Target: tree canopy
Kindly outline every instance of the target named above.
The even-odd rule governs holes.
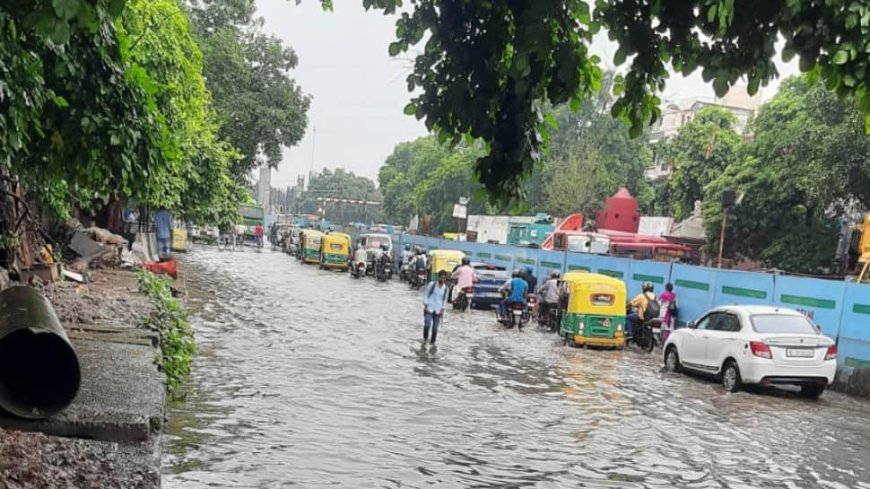
[[[600,59],[588,52],[594,34],[603,28],[618,46],[613,61],[616,65],[630,63],[624,77],[618,79],[613,91],[619,98],[611,109],[614,116],[627,123],[633,136],[640,136],[644,127],[660,118],[658,93],[664,89],[671,70],[686,75],[698,70],[721,96],[742,77],[746,77],[751,95],[778,75],[774,62],[777,38],[786,39],[782,57],[787,61],[799,55],[801,69],[825,81],[827,87],[842,96],[855,95],[860,114],[870,113],[870,93],[866,76],[870,55],[870,6],[859,0],[812,2],[796,0],[772,0],[760,2],[736,2],[732,0],[692,0],[680,2],[657,0],[595,1],[593,13],[590,1],[576,0],[535,1],[415,0],[396,20],[396,40],[387,47],[394,57],[424,42],[416,51],[414,70],[407,78],[409,91],[415,93],[405,112],[425,121],[443,140],[458,143],[465,137],[482,139],[486,150],[474,164],[475,174],[494,199],[524,198],[522,181],[543,158],[550,130],[542,105],[569,103],[576,109],[601,85]],[[363,0],[363,6],[394,14],[403,4],[402,0]],[[320,0],[326,9],[332,9],[332,0]]]
[[[381,202],[383,197],[371,179],[340,168],[332,170],[324,169],[309,180],[307,189],[301,195],[299,206],[301,213],[321,215],[320,209],[324,209],[324,214],[326,219],[337,223],[378,221],[382,216],[382,212],[379,206],[363,206],[358,204],[332,203],[324,203],[317,198],[336,198],[362,201]]]
[[[644,206],[652,199],[652,191],[644,176],[644,171],[649,165],[651,157],[642,140],[629,138],[627,127],[610,116],[609,110],[612,99],[605,90],[597,94],[580,111],[574,112],[566,105],[553,109],[551,122],[556,128],[542,170],[523,183],[527,212],[545,212],[564,215],[579,211],[589,214],[601,208],[604,200],[621,186],[627,186]],[[473,163],[485,150],[481,145],[461,143],[452,149],[433,136],[398,145],[380,170],[379,183],[384,196],[385,214],[396,222],[405,223],[414,215],[432,214],[434,229],[440,231],[452,230],[456,227],[451,211],[461,196],[469,197],[485,190],[474,178]],[[479,199],[471,201],[469,214],[515,212],[512,206],[487,204]],[[612,75],[605,75],[603,84],[612,80]]]
[[[720,175],[727,168],[741,158],[742,140],[733,127],[736,122],[736,117],[726,109],[710,105],[699,110],[693,119],[680,129],[678,135],[664,146],[662,153],[672,162],[673,172],[669,181],[672,211],[675,218],[679,220],[688,217],[693,210],[695,201],[703,200],[705,186]]]
[[[255,17],[256,8],[253,0],[227,0],[208,2],[190,1],[190,10],[195,34],[203,53],[204,63],[203,73],[221,124],[219,134],[238,150],[242,156],[232,165],[232,173],[242,184],[251,171],[264,164],[274,167],[282,160],[282,148],[293,146],[303,138],[307,123],[307,112],[310,102],[290,74],[299,62],[295,52],[276,37],[262,33],[262,19]]]
[[[866,209],[869,203],[866,184],[870,178],[870,138],[864,133],[864,117],[855,98],[838,99],[834,94],[804,76],[784,80],[776,96],[762,107],[752,124],[753,138],[745,147],[745,157],[728,166],[706,186],[704,215],[711,243],[717,241],[721,217],[719,200],[722,190],[729,188],[745,194],[743,201],[730,212],[725,251],[732,256],[740,255],[762,260],[770,266],[797,272],[815,273],[832,267],[839,229],[839,219],[854,202]]]

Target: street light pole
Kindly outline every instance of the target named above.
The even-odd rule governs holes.
[[[718,261],[718,268],[722,268],[724,246],[725,232],[727,224],[728,212],[728,207],[723,207],[722,223],[721,227],[719,244]]]
[[[718,261],[718,268],[722,268],[723,262],[723,257],[725,234],[727,225],[728,213],[728,209],[739,203],[742,198],[738,199],[735,191],[731,189],[724,189],[721,197],[722,217],[722,223],[720,233]]]

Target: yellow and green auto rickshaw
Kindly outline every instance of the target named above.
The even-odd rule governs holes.
[[[624,331],[625,323],[626,285],[620,280],[604,275],[579,271],[573,271],[565,274],[562,279],[563,303],[561,334],[569,344],[622,348],[625,343]]]
[[[321,243],[321,268],[329,268],[347,271],[348,267],[348,261],[350,252],[351,236],[347,234],[338,232],[331,232],[322,236]]]
[[[317,230],[304,230],[302,246],[302,262],[312,264],[321,262],[321,241],[325,235]]]
[[[462,259],[466,256],[462,251],[456,250],[432,250],[429,254],[429,272],[430,280],[437,280],[437,276],[440,271],[446,271],[449,275],[462,263]]]

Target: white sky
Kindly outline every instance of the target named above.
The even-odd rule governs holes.
[[[271,186],[281,188],[295,183],[296,175],[307,174],[312,165],[312,152],[315,169],[343,167],[356,173],[375,179],[379,168],[396,144],[426,134],[425,126],[413,117],[404,115],[403,110],[409,99],[405,78],[412,68],[411,59],[393,59],[387,53],[388,44],[395,39],[394,17],[386,17],[378,11],[365,12],[361,0],[336,0],[334,12],[323,12],[319,0],[303,0],[298,6],[294,0],[257,0],[260,15],[266,19],[265,30],[277,35],[298,54],[299,64],[293,75],[304,91],[312,96],[307,133],[300,144],[284,151],[284,158],[277,171],[273,170]],[[702,83],[699,70],[690,77],[672,76],[665,92],[666,97],[714,96],[711,85]],[[602,34],[593,43],[593,49],[610,67],[615,48]],[[780,64],[779,69],[783,77],[797,73],[796,60],[786,65]],[[775,91],[775,84],[762,89],[763,99],[769,99]]]

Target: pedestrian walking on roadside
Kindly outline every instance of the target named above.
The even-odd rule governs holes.
[[[678,308],[677,297],[673,290],[674,288],[673,284],[669,282],[665,286],[665,291],[660,295],[659,300],[663,316],[662,321],[662,342],[666,341],[670,333],[674,328]]]
[[[162,208],[156,213],[155,218],[156,238],[158,246],[158,255],[161,260],[169,258],[170,254],[170,244],[172,228],[172,217],[168,210]]]
[[[447,300],[448,293],[447,278],[447,272],[442,270],[438,274],[438,280],[430,282],[423,292],[424,319],[423,342],[430,341],[430,345],[435,345],[438,331],[443,315]],[[430,338],[430,329],[431,331],[431,341]]]

